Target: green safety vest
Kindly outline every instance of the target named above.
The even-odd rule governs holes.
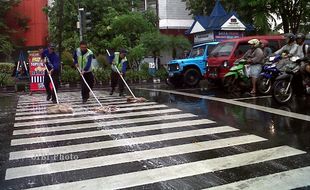
[[[115,55],[114,57],[113,64],[111,66],[113,71],[117,72],[115,68],[113,67],[116,66],[121,73],[122,71],[122,69],[123,63],[127,61],[127,59],[125,56],[120,62],[119,59],[120,57],[119,56],[120,52],[115,52],[114,55]]]
[[[84,70],[85,67],[87,63],[89,56],[93,56],[93,52],[91,50],[87,49],[87,54],[86,52],[83,56],[81,51],[80,48],[77,48],[76,52],[77,56],[78,64],[80,69],[83,70]],[[91,65],[89,69],[88,71],[91,71]]]

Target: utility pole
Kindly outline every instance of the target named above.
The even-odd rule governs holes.
[[[82,18],[83,13],[84,15],[84,8],[79,8],[78,11],[79,12],[78,19],[79,20],[77,26],[79,29],[80,41],[84,40],[83,39],[83,26],[82,21],[83,23]]]

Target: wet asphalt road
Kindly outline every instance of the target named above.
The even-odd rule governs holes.
[[[105,166],[97,166],[92,168],[76,169],[70,172],[54,169],[53,174],[43,175],[34,168],[34,174],[25,174],[28,170],[20,170],[20,177],[16,177],[12,169],[25,166],[35,166],[46,163],[61,162],[64,160],[47,160],[24,159],[10,160],[10,153],[20,151],[61,146],[80,145],[118,139],[149,136],[168,133],[193,131],[204,129],[204,125],[180,128],[169,128],[144,132],[124,133],[108,136],[86,137],[81,140],[77,139],[37,143],[28,145],[27,141],[15,146],[12,142],[19,139],[28,138],[27,134],[18,136],[13,135],[16,126],[15,115],[18,102],[21,98],[17,95],[12,94],[8,95],[0,94],[0,151],[1,155],[0,160],[0,189],[25,189],[33,187],[48,189],[49,185],[60,184],[52,189],[69,189],[70,186],[64,188],[62,185],[69,182],[74,182],[73,189],[81,189],[84,185],[90,189],[121,189],[125,188],[134,189],[202,189],[212,187],[224,187],[238,181],[233,188],[247,187],[251,184],[260,188],[264,187],[272,189],[292,189],[296,188],[305,189],[310,189],[309,179],[304,181],[303,177],[310,177],[310,122],[302,119],[302,117],[309,117],[310,98],[297,98],[290,104],[283,106],[276,104],[271,97],[255,97],[245,94],[234,96],[225,93],[218,89],[172,89],[164,85],[146,85],[134,87],[135,96],[146,97],[149,101],[168,106],[167,109],[176,109],[185,114],[193,114],[200,119],[208,119],[216,122],[211,127],[231,126],[233,130],[217,134],[202,134],[176,139],[170,139],[141,144],[122,148],[116,145],[100,151],[87,150],[72,152],[80,159],[98,158],[98,156],[107,156],[160,148],[179,145],[202,143],[219,139],[251,135],[264,138],[264,141],[256,138],[257,142],[240,144],[233,146],[220,146],[211,150],[205,149],[188,153],[176,153],[168,157],[157,156],[140,161],[134,161],[127,163],[116,163]],[[225,158],[241,153],[246,153],[275,148],[276,146],[281,148],[272,153],[276,157],[257,162],[260,157],[255,155],[252,162],[231,167],[223,166],[210,172],[202,170],[201,172],[195,170],[186,172],[189,166],[182,169],[182,164],[193,163],[215,159],[223,159],[225,163]],[[29,126],[21,124],[21,128],[26,130],[34,128],[61,127],[71,124],[75,125],[107,121],[94,119],[94,121],[85,121],[77,122],[73,121],[56,124],[52,123],[38,126]],[[183,92],[198,95],[234,100],[238,102],[248,103],[247,107],[179,94]],[[86,129],[30,134],[32,138],[43,136],[65,135],[78,132],[85,133],[96,129]],[[267,108],[300,114],[301,119],[283,116],[276,111],[272,113],[256,109],[255,105],[263,106]],[[279,172],[283,179],[287,176],[292,180],[291,185],[285,184],[272,184],[273,179],[277,181]],[[123,127],[134,127],[155,124],[164,124],[169,121],[157,121],[140,124],[127,124]],[[160,179],[144,179],[145,171],[150,171],[158,175]],[[191,122],[195,119],[189,118],[170,119],[169,122]],[[82,182],[92,179],[101,179],[106,182],[111,182],[110,186],[98,186],[103,181]],[[36,100],[31,108],[43,111]],[[158,113],[153,116],[162,117],[172,115],[172,113]],[[114,182],[113,176],[122,178],[124,182]],[[263,183],[266,175],[269,182],[265,182],[263,187],[259,182],[260,176]],[[128,119],[141,119],[139,115],[128,116]],[[80,92],[75,92],[71,98],[78,99]],[[156,173],[160,168],[167,169],[165,173]],[[146,108],[146,110],[164,110],[164,108]],[[176,170],[180,172],[173,173],[173,166],[181,166]],[[25,120],[24,122],[41,121],[45,119]],[[139,110],[123,112],[131,114]],[[212,163],[207,161],[206,165],[211,167]],[[161,90],[170,90],[170,93],[159,91]],[[258,179],[252,183],[249,179]],[[260,156],[269,157],[268,153]],[[10,179],[8,170],[12,171]],[[64,95],[69,101],[70,96]],[[108,129],[114,128],[104,125]],[[59,117],[60,120],[67,117]],[[47,122],[55,120],[47,119]]]

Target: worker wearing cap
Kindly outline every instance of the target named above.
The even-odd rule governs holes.
[[[93,53],[89,48],[88,50],[87,44],[85,41],[81,41],[80,43],[80,47],[76,49],[76,50],[73,55],[74,61],[75,66],[80,69],[81,73],[84,77],[86,81],[90,88],[93,88],[94,84],[94,77],[92,71],[92,65]],[[81,78],[81,93],[83,101],[83,103],[86,103],[89,98],[89,94],[90,90],[89,89],[83,80]]]
[[[47,49],[44,50],[40,52],[41,56],[41,58],[45,61],[43,62],[47,65],[48,71],[45,71],[44,81],[44,85],[46,90],[47,96],[47,100],[48,102],[51,98],[53,102],[53,103],[57,103],[56,101],[56,97],[55,93],[51,88],[50,84],[51,82],[49,77],[48,74],[50,74],[54,83],[56,90],[57,92],[59,85],[59,75],[60,61],[59,57],[56,53],[55,50],[55,46],[54,44],[50,44]]]
[[[124,90],[124,84],[121,78],[120,77],[121,74],[124,79],[128,63],[126,56],[127,55],[127,51],[124,49],[123,48],[120,52],[116,52],[112,55],[110,56],[111,70],[112,68],[111,75],[111,90],[110,95],[114,95],[113,94],[118,83],[119,92],[119,96],[123,96]],[[117,68],[120,73],[120,74],[117,72]]]

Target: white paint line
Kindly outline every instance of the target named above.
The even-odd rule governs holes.
[[[246,136],[235,137],[229,138],[195,143],[187,144],[154,149],[139,151],[117,154],[113,155],[96,157],[83,159],[73,160],[69,161],[52,163],[9,168],[6,171],[6,180],[25,177],[41,175],[62,172],[85,169],[105,166],[124,163],[157,158],[166,157],[196,152],[209,150],[228,147],[257,142],[264,141],[267,139],[252,135],[248,135]]]
[[[270,95],[266,95],[268,96],[258,96],[248,97],[240,98],[230,99],[233,100],[238,101],[243,100],[247,100],[258,99],[269,98],[273,97]]]
[[[310,185],[310,166],[302,168],[300,168],[268,175],[249,179],[232,183],[225,185],[218,186],[210,188],[207,189],[209,190],[241,190],[239,189],[246,190],[258,190],[269,189],[288,190],[298,188],[305,187]]]
[[[104,130],[105,125],[106,126],[111,127],[111,126],[122,127],[127,127],[121,125],[131,124],[135,124],[145,122],[160,121],[164,121],[170,119],[182,119],[196,117],[198,116],[191,114],[176,114],[174,115],[168,115],[160,116],[146,117],[134,119],[128,119],[120,120],[122,119],[112,121],[81,124],[69,125],[65,125],[54,127],[47,127],[41,128],[27,129],[15,130],[13,131],[13,135],[20,135],[38,133],[53,132],[70,130],[85,129],[96,128]],[[129,132],[131,128],[135,128],[136,127],[134,127],[127,128]],[[195,123],[196,120],[192,120],[194,121],[189,121]],[[183,123],[188,121],[182,121]],[[164,125],[162,124],[156,124],[159,125]]]
[[[46,106],[46,107],[50,105],[54,105],[50,103],[39,104],[41,103],[37,104],[29,105],[31,104],[23,105],[19,105],[18,104],[17,109],[27,108],[30,108]],[[59,103],[64,104],[79,105],[88,105],[86,104],[81,101],[63,101]],[[100,102],[105,103],[110,102],[108,103],[113,102],[111,103],[115,102],[126,101],[126,99],[108,99],[106,100],[100,100]],[[87,101],[87,103],[96,103],[96,100],[89,100],[91,101]]]
[[[122,139],[106,141],[89,143],[82,144],[72,145],[57,147],[44,148],[13,152],[10,153],[10,159],[29,158],[37,157],[41,155],[45,156],[46,155],[53,155],[71,153],[92,150],[96,150],[115,147],[122,146],[129,146],[139,144],[157,142],[168,140],[180,139],[185,138],[199,136],[229,132],[239,131],[238,129],[227,126],[222,126],[218,127],[215,127],[204,129],[195,130],[178,132],[148,136],[130,138],[126,139]],[[111,134],[108,131],[107,134]]]
[[[169,90],[150,89],[146,88],[136,88],[138,89],[150,91],[164,92],[169,93],[180,95],[197,98],[204,99],[221,102],[234,105],[240,106],[248,108],[254,109],[265,112],[282,116],[289,117],[306,121],[310,121],[310,116],[308,115],[301,114],[277,109],[266,107],[252,104],[238,101],[236,101],[229,99],[220,98],[208,96],[199,95],[195,94],[188,93],[175,91]]]
[[[20,100],[18,101],[18,105],[25,105],[42,104],[48,104],[52,102],[50,101],[48,101],[44,99],[40,100],[36,100],[28,101]],[[65,102],[80,102],[82,101],[81,97],[76,97],[74,98],[62,98],[62,103]],[[102,101],[111,99],[120,100],[126,100],[126,98],[120,97],[99,97],[97,98],[101,101],[102,99]],[[97,101],[93,98],[89,98],[91,99],[88,99],[88,101]]]
[[[32,112],[38,111],[39,112],[46,111],[46,108],[49,106],[35,106],[31,108],[26,108],[16,109],[16,112],[19,113]],[[78,105],[74,104],[72,105],[68,104],[73,108],[84,108],[97,107],[100,105],[97,103],[88,103],[90,104],[84,104]],[[116,101],[118,102],[108,103],[102,103],[102,105],[114,105],[119,106],[117,105],[122,105],[127,104],[125,105],[133,104],[135,103],[129,103],[126,101]]]
[[[98,131],[94,131],[75,133],[65,134],[59,135],[47,136],[43,136],[28,138],[11,139],[11,146],[21,145],[26,144],[43,143],[50,142],[62,141],[69,140],[85,138],[97,137],[107,135],[111,135],[105,130],[102,130]],[[121,133],[121,134],[126,132],[128,130],[125,128],[121,128],[117,131]]]
[[[67,118],[78,116],[83,116],[91,114],[96,115],[94,114],[99,114],[93,111],[85,112],[85,111],[83,112],[75,112],[71,114],[55,114],[37,115],[20,117],[16,117],[15,120],[15,121],[19,121],[35,119],[47,119],[60,117],[64,117],[65,116]],[[122,108],[112,113],[116,113],[124,111],[128,111],[143,110],[159,108],[167,108],[168,106],[161,104],[159,104],[157,105],[144,106],[138,107]]]
[[[47,114],[46,109],[42,109],[42,111],[33,111],[32,113],[30,108],[29,112],[17,112],[15,116],[15,118],[17,117],[21,117],[34,115],[39,114]],[[116,106],[120,108],[125,107],[130,107],[152,105],[159,104],[155,102],[145,102],[143,103],[134,103],[122,104]],[[96,104],[88,104],[87,107],[82,107],[80,106],[75,108],[74,111],[74,112],[78,112],[85,111],[89,109],[91,109],[91,107],[98,107],[98,106],[97,102]]]
[[[305,152],[292,148],[285,146],[284,146],[256,151],[223,157],[177,165],[153,169],[134,172],[117,175],[86,180],[52,185],[34,188],[30,188],[33,190],[38,190],[42,189],[47,190],[59,190],[63,189],[70,190],[93,189],[117,189],[133,187],[148,184],[175,179],[197,175],[222,170],[248,165],[291,156],[305,153]]]
[[[162,114],[175,112],[179,112],[182,110],[176,109],[164,109],[164,110],[144,111],[138,112],[122,113],[114,114],[114,113],[102,115],[96,115],[84,117],[76,118],[71,118],[65,119],[67,118],[60,119],[42,120],[38,121],[20,122],[16,122],[14,123],[14,127],[31,126],[37,125],[56,124],[60,124],[69,122],[86,121],[91,120],[91,121],[95,120],[112,118],[117,119],[120,117],[140,116],[145,115],[158,114]]]

